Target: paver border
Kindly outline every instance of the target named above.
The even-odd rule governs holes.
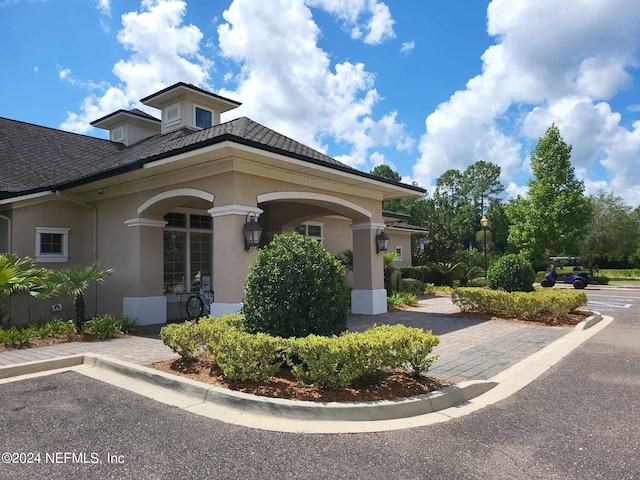
[[[515,365],[486,381],[468,381],[447,387],[439,391],[404,399],[368,402],[309,402],[263,397],[225,389],[106,356],[89,353],[0,367],[0,383],[18,380],[26,377],[71,370],[140,394],[161,402],[212,418],[249,427],[275,431],[318,433],[351,433],[393,430],[442,422],[465,415],[508,397],[534,380],[578,346],[614,320],[595,312],[569,333]]]

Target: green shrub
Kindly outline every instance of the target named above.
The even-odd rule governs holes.
[[[420,296],[423,295],[423,285],[421,281],[415,279],[409,278],[407,279],[403,279],[402,284],[402,292],[410,293],[416,296]]]
[[[529,292],[533,290],[533,284],[535,277],[535,273],[529,262],[522,256],[513,254],[509,254],[498,259],[489,269],[487,275],[487,285],[494,290],[503,290],[509,292]]]
[[[214,359],[221,348],[222,342],[227,332],[231,329],[243,330],[243,320],[241,316],[237,314],[225,314],[220,317],[209,316],[200,319],[198,325],[198,331],[201,339],[201,343],[207,353]]]
[[[404,307],[408,305],[413,305],[417,303],[417,299],[416,295],[410,293],[404,292],[395,292],[387,297],[387,304],[388,310],[398,309]]]
[[[477,277],[477,278],[467,281],[469,282],[465,285],[468,287],[486,287],[487,285],[487,280],[483,277]]]
[[[443,285],[445,280],[443,275],[439,272],[433,269],[431,266],[426,265],[424,266],[398,267],[402,275],[402,279],[413,279],[423,281],[426,283],[431,283],[435,285]]]
[[[438,357],[429,357],[432,348],[438,344],[439,338],[429,331],[397,325],[391,326],[384,325],[372,327],[364,332],[350,332],[339,336],[325,337],[311,335],[307,338],[288,339],[288,360],[295,376],[301,380],[309,380],[322,387],[331,388],[345,388],[360,378],[374,375],[382,367],[395,368],[402,367],[417,375],[423,374]]]
[[[83,333],[88,333],[94,335],[98,340],[111,339],[118,333],[122,333],[120,329],[121,324],[119,319],[112,315],[106,314],[84,322],[83,327]]]
[[[227,378],[242,380],[265,380],[278,372],[284,360],[283,353],[284,349],[283,338],[275,337],[263,333],[251,334],[236,328],[229,328],[219,340],[212,359],[220,368]]]
[[[303,337],[309,334],[330,335],[346,330],[348,311],[348,292],[344,284],[344,266],[316,241],[295,233],[277,235],[267,248],[258,252],[258,258],[251,267],[251,271],[246,280],[242,310],[246,331],[253,333],[261,332],[284,337]]]
[[[122,316],[124,317],[119,318],[119,331],[125,334],[139,332],[139,324],[137,320],[133,318],[126,316]]]
[[[585,291],[567,290],[538,289],[532,292],[509,292],[475,288],[459,288],[452,291],[452,302],[464,311],[477,311],[490,314],[514,317],[529,321],[542,314],[563,315],[581,306],[587,305],[587,297]]]
[[[163,343],[171,348],[175,352],[183,358],[188,359],[193,359],[198,349],[203,346],[203,340],[201,334],[200,329],[195,321],[187,321],[180,324],[172,324],[164,326],[160,331],[160,336]]]
[[[7,347],[20,348],[27,346],[30,340],[37,337],[37,332],[31,328],[26,328],[20,329],[14,326],[9,329],[5,330],[0,329],[0,342],[4,343]]]
[[[594,276],[589,278],[589,283],[591,283],[599,285],[607,285],[609,282],[609,277],[605,276]]]

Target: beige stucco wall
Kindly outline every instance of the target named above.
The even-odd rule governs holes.
[[[365,247],[356,258],[361,260],[364,277],[375,276],[374,281],[357,281],[355,287],[363,289],[382,289],[382,263],[373,246],[376,230],[353,232],[349,225],[382,222],[380,199],[345,193],[345,188],[309,176],[274,175],[273,171],[264,168],[264,176],[235,171],[211,174],[189,175],[189,170],[176,167],[169,181],[161,178],[150,168],[146,178],[125,187],[114,186],[118,191],[112,194],[108,187],[104,196],[95,195],[89,199],[97,209],[97,254],[102,269],[111,268],[114,272],[94,295],[92,290],[86,295],[89,315],[108,313],[122,315],[122,297],[142,297],[162,295],[163,271],[163,226],[126,226],[125,221],[139,218],[161,220],[163,216],[179,207],[197,209],[201,212],[226,206],[260,207],[266,209],[261,221],[267,232],[271,228],[288,231],[304,221],[317,221],[323,224],[323,243],[326,249],[334,254],[347,249],[354,249],[354,237]],[[90,264],[93,260],[93,209],[58,200],[54,197],[47,201],[14,210],[13,243],[16,254],[33,256],[35,252],[35,226],[70,228],[69,241],[70,264],[44,265],[52,268]],[[228,296],[225,302],[241,301],[241,287],[255,252],[245,252],[242,245],[241,228],[245,221],[244,214],[235,214],[235,218],[215,217],[213,237],[214,265],[214,288],[219,302],[218,291]],[[172,190],[185,188],[200,190],[216,196],[213,203],[190,196],[167,198],[138,213],[138,208],[154,196]],[[276,192],[300,192],[300,198],[257,205],[258,196]],[[335,199],[335,203],[305,198],[306,193],[329,195]],[[371,213],[371,218],[361,212],[348,208],[351,203]],[[50,301],[45,306],[32,309],[50,315]],[[222,275],[216,272],[216,264],[229,266]],[[168,310],[175,310],[174,296],[170,295]],[[405,249],[410,263],[410,241],[407,236]],[[26,312],[23,307],[17,307],[22,319]],[[72,311],[65,305],[65,313]],[[230,297],[230,290],[237,292]],[[157,186],[152,185],[157,177]]]
[[[411,266],[412,262],[411,253],[411,234],[409,233],[387,230],[387,233],[389,237],[389,252],[395,252],[397,247],[402,248],[402,258],[396,261],[395,264],[399,266]]]
[[[93,210],[53,197],[47,201],[34,203],[16,208],[11,212],[12,218],[11,240],[13,253],[21,257],[27,256],[35,259],[36,237],[36,227],[69,228],[68,247],[69,257],[68,262],[57,263],[39,263],[35,266],[53,269],[61,269],[88,265],[93,262]],[[37,300],[25,295],[12,296],[10,314],[12,324],[19,325],[37,321],[47,321],[55,315],[65,318],[73,318],[73,306],[72,299],[59,297],[50,299]],[[87,315],[95,314],[95,286],[86,291]],[[51,305],[59,303],[63,304],[63,310],[54,314],[51,310]]]

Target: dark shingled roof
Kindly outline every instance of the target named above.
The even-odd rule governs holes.
[[[146,163],[226,141],[230,141],[350,173],[421,192],[420,188],[398,183],[358,171],[332,158],[272,130],[246,117],[242,117],[216,126],[201,130],[186,127],[169,133],[155,135],[128,147],[123,144],[12,120],[0,117],[0,199],[45,190],[66,188],[140,168]]]

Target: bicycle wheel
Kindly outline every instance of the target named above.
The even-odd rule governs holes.
[[[188,315],[190,319],[197,319],[202,316],[203,308],[203,303],[201,299],[195,295],[191,295],[188,299],[186,303],[186,310]]]

